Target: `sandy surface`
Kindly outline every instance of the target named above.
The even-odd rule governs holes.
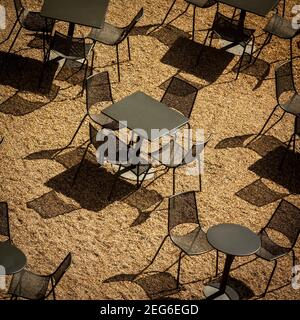
[[[63,146],[68,142],[85,111],[85,97],[76,97],[80,90],[80,79],[74,77],[67,80],[59,76],[53,81],[50,93],[45,95],[34,90],[42,65],[42,49],[28,47],[35,44],[33,35],[23,30],[14,47],[7,70],[0,80],[0,133],[5,138],[0,147],[0,200],[8,202],[12,237],[15,243],[27,256],[29,269],[42,274],[52,272],[69,251],[73,253],[73,263],[57,288],[57,299],[153,299],[167,296],[178,299],[203,299],[203,286],[214,274],[215,252],[182,259],[182,291],[174,291],[179,250],[168,240],[148,272],[136,277],[134,276],[150,262],[167,231],[167,198],[172,192],[172,176],[170,172],[144,184],[136,193],[130,181],[119,181],[112,201],[108,202],[107,197],[112,182],[111,167],[97,168],[93,147],[75,185],[71,187],[70,182],[82,153],[80,146],[88,137],[88,123],[84,125],[71,148],[52,161],[53,150]],[[206,33],[200,30],[209,28],[216,9],[197,10],[196,43],[191,42],[192,9],[167,27],[163,27],[148,35],[149,28],[161,21],[171,2],[152,0],[131,1],[124,10],[123,1],[111,0],[106,21],[122,26],[126,25],[142,5],[146,13],[131,35],[132,60],[128,61],[126,43],[120,45],[121,67],[121,83],[117,82],[115,48],[96,44],[95,72],[108,71],[110,75],[114,100],[117,101],[139,89],[160,100],[166,87],[165,82],[176,74],[198,86],[199,90],[190,121],[192,129],[203,128],[206,135],[212,133],[212,138],[206,149],[202,191],[197,193],[197,201],[200,217],[204,230],[215,224],[230,222],[241,224],[257,232],[264,227],[282,197],[299,207],[300,177],[295,173],[300,162],[289,156],[282,172],[277,170],[282,153],[282,144],[287,142],[293,130],[293,117],[288,115],[264,137],[247,147],[246,143],[261,127],[275,104],[274,66],[288,57],[288,42],[274,38],[264,51],[256,65],[242,72],[236,82],[233,70],[239,57],[213,48],[204,54],[198,67],[194,67],[195,58]],[[236,258],[231,275],[235,280],[243,299],[255,299],[263,292],[272,268],[272,263],[260,260],[245,264],[255,257]],[[266,299],[300,299],[300,291],[291,287],[291,257],[287,256],[280,260]],[[185,170],[178,170],[177,192],[198,189],[198,178],[186,175]],[[7,29],[0,32],[0,39],[5,39],[15,18],[12,1],[2,0],[7,9]],[[247,14],[246,25],[256,29],[256,35],[260,34],[266,21],[263,17]],[[186,4],[179,0],[172,13],[172,17],[181,12]],[[41,1],[23,1],[32,9],[39,8]],[[11,39],[1,45],[1,59],[11,43]],[[291,7],[297,1],[287,1],[287,16],[291,17]],[[297,58],[294,64],[297,84],[300,63]],[[56,29],[66,33],[67,25],[59,22]],[[76,34],[87,34],[88,29],[77,27]],[[222,12],[231,14],[233,8],[222,6]],[[296,257],[300,259],[299,240],[295,246]],[[213,40],[213,47],[219,48],[219,40]],[[219,267],[221,272],[224,262],[222,255]],[[162,204],[155,210],[150,212],[161,200]],[[6,292],[0,292],[1,298],[7,298]],[[294,53],[298,51],[295,40]],[[274,119],[281,114],[279,109]],[[264,35],[258,41],[263,42]]]

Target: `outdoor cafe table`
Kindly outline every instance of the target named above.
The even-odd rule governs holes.
[[[41,10],[41,15],[47,18],[69,22],[68,36],[73,36],[75,25],[76,24],[87,26],[89,27],[102,28],[104,23],[109,0],[45,0]]]
[[[102,113],[121,124],[121,127],[126,121],[126,127],[134,132],[140,138],[152,142],[157,140],[168,134],[173,134],[181,127],[188,123],[189,119],[177,111],[160,102],[148,95],[140,91],[139,91],[132,94],[104,109]]]
[[[189,119],[177,111],[160,102],[148,95],[140,91],[139,91],[132,94],[104,109],[102,113],[119,123],[126,122],[127,128],[131,130],[142,138],[152,142],[168,134],[173,134],[181,127],[188,123]]]
[[[210,228],[207,232],[207,239],[211,246],[220,251],[226,254],[226,259],[222,277],[220,282],[213,282],[204,287],[204,294],[208,299],[227,300],[238,300],[239,296],[237,292],[227,284],[231,265],[236,255],[237,256],[248,256],[257,252],[261,246],[261,241],[258,235],[246,227],[236,224],[219,224]]]
[[[241,27],[243,27],[246,15],[246,12],[254,13],[254,14],[265,17],[268,13],[276,7],[280,1],[281,0],[218,0],[218,2],[228,5],[241,10],[240,19],[240,23]]]
[[[27,261],[26,257],[22,251],[12,244],[11,243],[11,242],[7,240],[8,241],[0,242],[0,268],[2,265],[5,269],[5,274],[9,275],[12,274],[16,273],[22,270],[26,265]]]

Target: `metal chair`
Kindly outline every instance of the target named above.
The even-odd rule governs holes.
[[[241,68],[244,55],[246,51],[247,46],[252,42],[251,47],[250,60],[250,64],[252,59],[255,39],[254,38],[254,34],[255,30],[246,28],[240,26],[240,20],[233,17],[229,17],[225,16],[218,12],[217,12],[215,16],[213,24],[210,30],[208,31],[203,44],[203,48],[205,46],[207,41],[210,33],[210,39],[209,46],[211,46],[213,37],[214,35],[225,40],[233,43],[233,45],[242,45],[243,49],[242,55],[241,55],[237,72],[236,79],[238,78]],[[197,60],[197,64],[199,64],[201,56],[203,49],[199,53]]]
[[[139,157],[139,151],[138,153],[139,144],[136,149],[130,144],[126,144],[122,141],[115,135],[109,130],[105,129],[101,131],[103,134],[103,140],[97,140],[98,130],[89,122],[89,142],[85,150],[81,161],[74,176],[73,181],[73,185],[76,180],[85,158],[88,150],[92,144],[97,151],[96,155],[98,162],[102,165],[106,162],[111,164],[118,165],[118,169],[114,176],[114,180],[108,199],[109,200],[111,199],[113,191],[115,187],[118,176],[119,177],[123,174],[129,171],[133,172],[137,176],[136,188],[139,188],[142,184],[148,173],[152,165],[145,160],[141,161],[139,160],[135,163],[133,163],[131,157],[131,153]],[[140,181],[140,176],[143,178]]]
[[[193,16],[192,35],[192,40],[194,40],[195,29],[196,11],[196,7],[204,9],[211,7],[216,4],[217,6],[217,12],[218,10],[218,2],[215,0],[185,0],[186,3],[187,1],[187,6],[183,12],[179,15],[183,15],[188,9],[191,4],[193,7]],[[163,25],[171,11],[177,0],[174,0],[172,4],[168,10],[163,20],[160,24],[160,26]]]
[[[55,289],[61,279],[67,270],[71,266],[72,258],[71,253],[69,253],[58,267],[52,274],[46,275],[39,275],[34,273],[27,270],[23,270],[20,272],[13,275],[8,293],[12,295],[10,299],[16,299],[19,297],[32,300],[45,299],[52,294],[54,300],[56,300]],[[48,289],[50,283],[51,287]]]
[[[85,65],[85,71],[81,95],[84,90],[85,81],[87,77],[88,65],[88,60],[87,58],[91,50],[94,56],[93,48],[95,44],[91,43],[85,43],[85,38],[77,38],[68,36],[61,33],[56,30],[50,42],[49,48],[45,58],[43,71],[41,75],[40,82],[42,81],[46,64],[50,60],[51,52],[55,57],[55,59],[60,59],[80,61],[82,65],[80,69]],[[93,63],[91,67],[91,73],[93,68]]]
[[[104,128],[111,130],[116,130],[120,128],[117,122],[104,115],[99,109],[96,110],[92,107],[99,107],[100,103],[102,108],[102,102],[109,102],[110,105],[114,103],[112,95],[111,86],[109,76],[109,74],[106,70],[105,72],[97,73],[90,76],[86,79],[86,86],[85,84],[86,92],[86,112],[81,121],[69,143],[58,152],[55,156],[56,156],[62,151],[70,146],[74,140],[82,125],[88,117],[90,121],[94,122]],[[92,113],[97,112],[98,113]]]
[[[49,35],[51,34],[55,21],[55,20],[47,18],[41,16],[39,12],[30,11],[24,8],[22,4],[21,0],[14,0],[14,4],[16,13],[16,19],[10,32],[7,37],[2,43],[8,40],[11,36],[18,22],[20,26],[12,43],[8,51],[9,52],[11,51],[22,28],[28,31],[39,33],[43,33],[43,44],[44,56],[45,54],[45,33]]]
[[[184,80],[174,76],[171,80],[162,98],[161,97],[161,102],[183,114],[185,117],[190,118],[193,108],[198,92],[198,88],[189,83]],[[191,128],[189,122],[187,125]]]
[[[140,10],[130,23],[125,27],[117,27],[108,23],[104,23],[104,25],[102,29],[92,28],[92,29],[88,36],[88,38],[92,39],[94,43],[98,42],[104,44],[112,46],[116,46],[117,62],[118,78],[119,83],[120,81],[120,75],[119,56],[118,45],[126,39],[127,39],[127,43],[129,60],[131,60],[130,52],[130,48],[129,35],[132,30],[138,21],[142,18],[143,14],[143,7]],[[93,65],[94,55],[93,57],[92,63]]]
[[[199,142],[192,145],[192,147],[187,150],[183,149],[185,148],[172,139],[169,143],[164,145],[159,149],[151,153],[150,155],[152,158],[157,160],[168,169],[173,169],[173,195],[175,194],[176,180],[176,174],[175,176],[176,169],[184,166],[196,161],[198,162],[198,167],[197,171],[199,179],[199,191],[203,190],[202,189],[201,172],[201,154],[211,137],[210,135],[207,140],[203,142]]]
[[[270,276],[265,290],[262,296],[265,296],[267,292],[277,266],[278,259],[283,257],[287,255],[292,251],[293,265],[294,267],[295,263],[295,256],[294,247],[299,235],[300,229],[300,209],[292,204],[285,200],[281,200],[279,204],[266,226],[262,228],[259,233],[261,240],[261,246],[260,250],[256,254],[256,256],[265,260],[274,262],[274,266],[272,272]],[[284,236],[289,240],[290,244],[289,246],[283,246],[270,237],[269,234],[271,230],[275,230]]]
[[[255,58],[254,59],[253,64],[257,60],[264,47],[268,44],[269,44],[273,36],[275,36],[281,39],[284,39],[289,40],[290,59],[292,60],[293,58],[293,38],[300,34],[300,29],[298,28],[293,28],[293,23],[282,16],[281,16],[276,13],[270,18],[270,19],[266,25],[263,30],[267,33],[267,35],[264,42],[259,49],[257,54]]]
[[[265,134],[280,121],[282,120],[283,116],[287,113],[297,116],[300,112],[300,96],[297,91],[295,86],[293,74],[293,68],[291,60],[283,63],[276,67],[275,72],[275,79],[276,95],[277,103],[260,131],[248,144],[255,140],[258,137],[264,133]],[[277,108],[278,106],[284,111],[281,117],[270,127],[264,132],[264,130],[271,118]],[[288,99],[282,99],[282,95],[286,96],[287,92],[289,95]],[[296,121],[295,123],[295,131],[296,129]]]
[[[7,237],[9,241],[11,241],[10,232],[9,221],[8,206],[7,202],[0,202],[0,235]]]
[[[188,191],[190,192],[179,193],[170,197],[168,203],[168,233],[164,238],[150,263],[138,274],[140,274],[146,270],[155,260],[163,245],[168,237],[171,239],[172,243],[180,249],[177,273],[177,284],[176,288],[178,289],[180,285],[180,274],[181,260],[183,255],[194,256],[203,254],[213,250],[213,249],[207,241],[206,234],[203,230],[199,220],[195,191]],[[195,228],[187,233],[183,234],[178,234],[178,228],[183,225],[186,225],[191,224],[195,225]],[[216,277],[218,272],[218,253],[216,250]]]

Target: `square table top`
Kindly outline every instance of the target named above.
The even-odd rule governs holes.
[[[63,21],[82,25],[90,27],[101,28],[103,27],[104,22],[109,0],[88,0],[90,1],[82,0],[45,0],[41,10],[41,15],[45,17]]]
[[[188,123],[189,119],[187,118],[179,112],[171,108],[151,97],[140,91],[138,91],[126,97],[120,101],[102,110],[102,113],[114,120],[120,122],[127,121],[127,127],[143,138],[152,141],[158,139],[170,133],[176,132],[179,128]],[[145,130],[140,133],[139,129]],[[166,128],[165,132],[161,131]],[[152,129],[159,129],[153,131]]]
[[[256,14],[260,16],[266,16],[269,12],[275,8],[280,1],[281,0],[219,0],[217,1],[239,9]]]

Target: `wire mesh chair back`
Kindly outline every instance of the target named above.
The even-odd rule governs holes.
[[[85,42],[85,38],[76,38],[59,33],[61,32],[55,31],[53,38],[50,45],[50,50],[54,50],[63,55],[69,58],[86,58]]]
[[[126,38],[129,34],[136,24],[143,16],[144,12],[142,7],[130,23],[125,27],[122,35],[120,40],[118,41],[120,42]]]
[[[193,109],[194,104],[198,91],[198,89],[189,83],[177,77],[173,77],[170,82],[161,100],[161,102],[174,109],[180,112],[185,116],[189,118]]]
[[[6,202],[0,202],[0,235],[2,235],[8,237],[10,240],[10,236],[9,219],[8,210],[8,206]]]
[[[289,61],[278,66],[275,71],[276,92],[276,95],[278,103],[279,103],[281,95],[286,92],[292,92],[296,93],[297,92],[295,87],[293,75],[293,68],[292,63],[293,62]]]
[[[183,224],[196,224],[200,225],[198,214],[196,198],[195,191],[190,191],[183,193],[177,194],[169,198],[168,215],[168,229],[169,233],[177,226]]]
[[[64,259],[61,264],[60,264],[56,270],[52,275],[52,277],[54,280],[54,285],[57,285],[60,280],[64,274],[70,266],[72,261],[72,256],[70,252]]]
[[[14,4],[16,12],[17,18],[18,19],[24,10],[24,8],[22,4],[21,0],[14,0]]]
[[[247,41],[251,35],[254,31],[255,30],[245,28],[241,28],[239,20],[234,19],[230,17],[225,16],[219,12],[218,11],[215,15],[214,22],[213,20],[212,30],[216,32],[219,36],[228,41],[232,42],[243,41]]]
[[[87,113],[89,114],[91,108],[101,102],[105,102],[114,103],[113,99],[112,94],[110,81],[109,74],[106,70],[105,72],[97,73],[88,77],[86,81],[86,103]]]
[[[289,240],[292,248],[296,242],[299,235],[300,229],[300,209],[292,204],[285,200],[281,200],[277,208],[271,218],[267,224],[263,229],[263,231],[267,232],[267,229],[272,229],[286,236]]]

